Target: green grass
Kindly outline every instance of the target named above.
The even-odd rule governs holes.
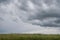
[[[55,35],[49,34],[51,35],[41,34],[0,34],[0,40],[60,40],[60,35]]]

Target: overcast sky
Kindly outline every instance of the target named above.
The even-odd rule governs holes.
[[[0,0],[0,33],[36,33],[49,34],[60,34],[60,0]]]

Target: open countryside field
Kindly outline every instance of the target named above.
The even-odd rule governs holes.
[[[60,35],[59,34],[55,35],[54,33],[54,35],[50,34],[0,34],[0,40],[60,40]]]

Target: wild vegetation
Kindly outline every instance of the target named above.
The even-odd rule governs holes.
[[[58,34],[56,35],[52,34],[54,35],[50,34],[0,34],[0,40],[60,40],[60,35]]]

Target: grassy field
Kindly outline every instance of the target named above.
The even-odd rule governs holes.
[[[41,34],[0,34],[0,40],[60,40],[60,35],[53,35],[49,34],[51,35]]]

